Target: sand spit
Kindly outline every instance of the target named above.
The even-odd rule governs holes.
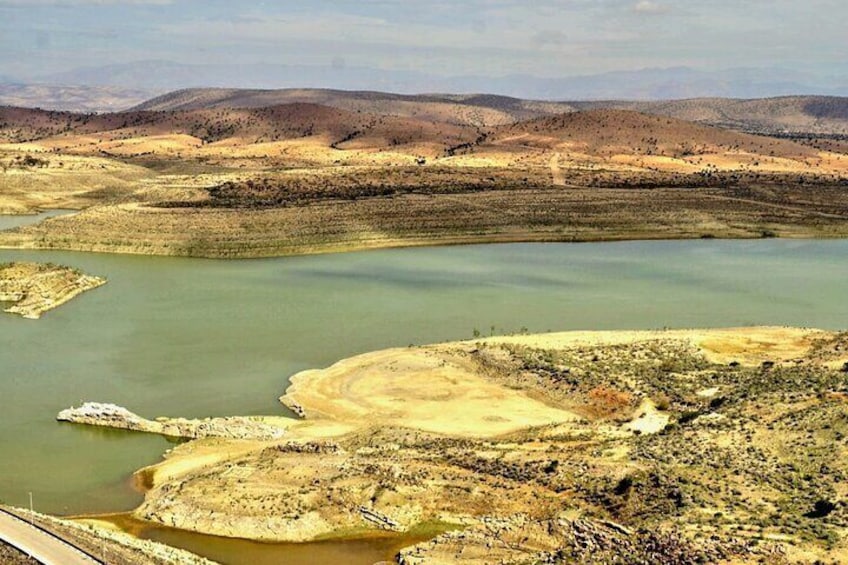
[[[276,440],[282,438],[285,432],[284,428],[273,423],[278,420],[286,421],[280,418],[250,417],[230,417],[199,420],[160,418],[154,421],[143,418],[122,407],[112,404],[94,403],[88,402],[79,407],[66,409],[60,412],[57,417],[58,421],[130,430],[188,439],[217,438],[263,440]]]
[[[0,302],[14,302],[12,306],[4,311],[30,319],[38,319],[45,312],[58,307],[85,292],[107,283],[105,279],[85,274],[75,269],[56,265],[24,262],[0,264]]]
[[[346,359],[326,369],[296,374],[283,400],[300,411],[305,419],[288,421],[284,438],[270,441],[211,438],[179,445],[158,465],[140,471],[139,479],[148,489],[143,505],[133,514],[138,519],[209,534],[266,541],[306,541],[354,535],[377,529],[398,531],[432,527],[435,538],[401,554],[402,563],[525,563],[559,559],[581,563],[597,553],[604,562],[630,563],[634,554],[649,562],[748,562],[779,557],[789,562],[819,559],[843,561],[848,555],[848,494],[840,478],[848,473],[848,452],[841,437],[848,432],[844,400],[848,391],[848,334],[789,328],[740,328],[725,330],[626,332],[585,332],[510,336],[377,352]],[[455,531],[441,535],[448,523]]]

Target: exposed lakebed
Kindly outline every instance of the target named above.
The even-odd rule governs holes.
[[[54,419],[59,410],[84,400],[116,402],[148,418],[160,415],[194,417],[287,413],[276,399],[286,389],[288,376],[303,369],[325,366],[353,354],[388,347],[470,338],[475,329],[484,334],[519,330],[620,329],[675,327],[722,327],[755,324],[842,328],[848,319],[848,241],[703,241],[584,244],[526,244],[392,250],[334,255],[234,262],[53,252],[0,251],[0,262],[24,260],[61,263],[109,278],[111,284],[82,296],[34,324],[8,315],[0,316],[0,397],[4,406],[0,420],[0,501],[25,506],[31,490],[38,510],[62,514],[126,511],[140,501],[127,483],[131,471],[158,460],[169,444],[156,436],[59,424]]]

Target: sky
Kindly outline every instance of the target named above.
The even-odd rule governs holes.
[[[745,67],[790,69],[824,75],[848,74],[847,2],[843,0],[433,0],[427,2],[392,0],[287,0],[259,2],[227,0],[0,0],[0,75],[15,77],[39,76],[77,68],[155,59],[194,64],[217,63],[306,65],[420,71],[447,76],[500,76],[526,74],[542,77],[561,77],[624,70],[684,66],[705,70]]]

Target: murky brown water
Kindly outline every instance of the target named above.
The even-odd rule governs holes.
[[[152,540],[200,554],[225,565],[249,564],[254,565],[306,565],[325,564],[369,565],[386,560],[392,560],[402,548],[430,539],[445,529],[406,534],[388,534],[378,533],[353,539],[333,540],[299,544],[287,543],[263,543],[198,534],[139,521],[127,515],[112,515],[97,518],[111,523],[139,538]]]

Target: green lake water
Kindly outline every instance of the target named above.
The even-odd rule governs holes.
[[[221,261],[123,256],[65,252],[0,251],[0,262],[12,260],[53,261],[109,278],[109,284],[85,294],[36,321],[0,314],[0,501],[25,507],[32,491],[37,510],[61,514],[102,513],[131,509],[140,500],[127,483],[132,470],[157,461],[170,444],[160,437],[55,423],[57,411],[82,401],[114,402],[146,416],[204,417],[243,414],[286,414],[278,400],[293,372],[328,365],[343,357],[375,349],[472,337],[473,330],[502,332],[583,329],[636,329],[783,324],[837,329],[848,327],[848,241],[764,240],[602,243],[596,244],[520,244],[408,249],[265,260]]]
[[[74,211],[68,210],[47,210],[37,214],[27,215],[0,215],[0,231],[7,230],[37,223],[43,220],[55,217],[74,213]]]

